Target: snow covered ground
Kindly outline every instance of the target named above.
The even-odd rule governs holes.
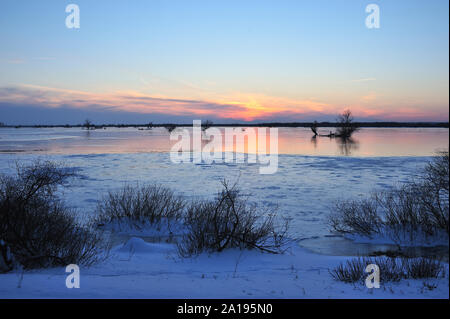
[[[132,237],[127,241],[116,246],[107,260],[89,268],[81,268],[81,289],[67,289],[65,285],[66,275],[64,268],[28,271],[22,275],[19,271],[0,275],[0,298],[174,298],[449,298],[448,263],[445,278],[429,280],[409,280],[398,283],[382,283],[380,289],[369,289],[362,285],[344,284],[333,280],[327,270],[351,257],[318,254],[304,248],[294,242],[288,253],[281,255],[264,254],[254,251],[229,250],[218,254],[203,254],[195,258],[179,259],[174,244],[145,242],[140,238]],[[332,240],[326,220],[336,199],[364,197],[373,190],[385,189],[395,184],[404,182],[419,171],[429,159],[428,157],[322,157],[291,155],[279,155],[279,171],[273,175],[259,175],[257,164],[172,164],[168,153],[137,153],[129,154],[54,155],[18,154],[0,154],[0,173],[12,173],[16,159],[23,162],[38,158],[60,161],[76,170],[79,175],[62,194],[69,205],[77,210],[81,220],[94,216],[97,201],[108,190],[120,187],[125,183],[160,183],[189,198],[212,198],[220,188],[220,180],[226,178],[232,182],[237,181],[242,191],[253,195],[251,200],[260,205],[278,207],[279,214],[291,219],[291,237],[299,241],[308,240]]]
[[[322,298],[449,298],[448,273],[446,278],[429,280],[409,280],[398,283],[381,283],[380,289],[369,289],[361,284],[347,284],[334,281],[327,271],[348,257],[328,256],[315,254],[295,246],[285,255],[272,255],[251,251],[228,250],[218,254],[202,254],[196,258],[180,259],[176,253],[176,247],[170,244],[148,243],[139,238],[133,237],[127,243],[115,247],[109,260],[86,269],[81,267],[80,288],[67,289],[65,283],[67,275],[64,268],[24,272],[23,277],[20,272],[0,275],[0,297],[5,298]]]

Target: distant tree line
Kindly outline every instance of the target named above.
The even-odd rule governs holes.
[[[223,124],[219,123],[215,124],[207,120],[201,127],[206,129],[212,126],[219,127],[301,127],[310,128],[315,125],[318,127],[339,127],[339,122],[331,122],[327,121],[321,122],[270,122],[248,123],[235,123]],[[356,127],[363,128],[449,128],[449,122],[390,122],[353,122]],[[184,123],[180,124],[170,123],[166,123],[156,124],[151,122],[144,124],[127,124],[123,123],[115,124],[105,124],[95,125],[89,121],[90,127],[101,128],[115,127],[119,128],[132,127],[138,128],[142,127],[153,128],[162,127],[166,128],[179,127],[192,127],[192,123]],[[0,122],[0,127],[13,128],[56,128],[60,127],[65,128],[81,128],[86,127],[86,122],[82,124],[68,124],[46,125],[10,125]]]

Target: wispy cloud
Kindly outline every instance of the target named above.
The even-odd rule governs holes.
[[[238,113],[246,110],[245,106],[190,99],[181,99],[154,97],[136,92],[121,91],[109,93],[95,93],[31,85],[19,85],[21,86],[0,88],[0,101],[9,103],[45,106],[49,108],[57,108],[63,106],[68,106],[83,109],[97,108],[108,109],[112,111],[123,111],[146,114],[151,113],[160,113],[171,114],[175,116],[192,114],[193,115],[213,115],[226,118]]]
[[[31,59],[34,59],[32,60],[45,61],[51,61],[56,59],[52,57],[35,57]]]
[[[1,60],[0,61],[3,62],[10,64],[23,64],[34,61],[52,61],[56,59],[53,57],[47,57],[43,56],[41,57],[34,57],[26,59],[24,58],[16,58]]]
[[[361,100],[368,102],[373,101],[377,98],[377,94],[374,92],[370,92],[370,93],[361,97]]]
[[[5,61],[9,64],[22,64],[26,62],[26,60],[18,58],[16,59],[12,59]]]
[[[349,82],[363,82],[376,81],[376,78],[361,78],[363,79],[358,79],[352,80]]]

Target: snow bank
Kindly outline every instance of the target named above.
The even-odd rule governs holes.
[[[227,250],[219,254],[202,254],[196,258],[182,259],[177,257],[175,245],[147,243],[138,238],[132,238],[127,243],[116,246],[108,260],[100,264],[80,270],[81,277],[79,289],[69,289],[65,287],[66,274],[64,268],[25,272],[22,280],[20,272],[0,274],[0,298],[193,298],[384,298],[449,298],[448,264],[446,265],[447,277],[438,279],[402,281],[398,283],[381,283],[380,289],[369,289],[360,284],[353,285],[334,281],[328,271],[348,258],[313,254],[295,245],[284,255],[263,254],[256,251]]]

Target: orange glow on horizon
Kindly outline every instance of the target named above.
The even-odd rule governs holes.
[[[209,117],[247,121],[264,120],[269,121],[273,118],[280,117],[300,121],[306,116],[310,118],[319,117],[325,115],[331,116],[339,114],[343,109],[350,109],[355,117],[372,118],[380,120],[392,120],[401,118],[408,121],[413,121],[419,119],[435,119],[448,120],[448,113],[438,112],[425,112],[424,110],[412,107],[397,107],[394,111],[387,107],[369,107],[363,102],[345,105],[327,103],[309,99],[304,100],[278,97],[259,94],[252,94],[236,93],[229,96],[211,96],[207,99],[202,100],[185,98],[175,98],[162,95],[150,95],[135,91],[117,91],[105,93],[95,93],[31,85],[21,85],[16,88],[11,89],[9,93],[0,95],[0,102],[31,105],[37,105],[55,108],[68,105],[77,108],[87,108],[98,107],[102,109],[140,113],[146,114],[157,113],[179,116],[197,116],[203,118]]]

